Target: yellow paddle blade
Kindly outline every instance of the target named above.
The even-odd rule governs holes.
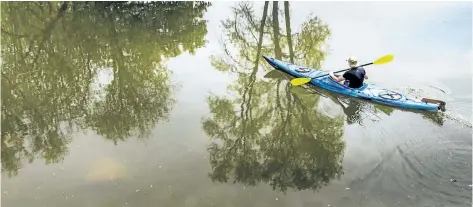
[[[296,86],[304,84],[310,82],[311,78],[297,78],[293,79],[290,81],[292,85]]]
[[[388,54],[390,55],[386,55],[380,58],[379,58],[372,63],[374,64],[383,64],[388,63],[392,61],[394,57],[392,54]]]

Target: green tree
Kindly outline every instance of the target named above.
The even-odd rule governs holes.
[[[238,75],[238,80],[227,89],[237,95],[233,97],[217,96],[209,96],[208,100],[211,116],[204,119],[202,124],[204,130],[214,141],[208,148],[212,172],[208,175],[213,181],[226,182],[233,177],[234,182],[240,182],[249,185],[255,185],[260,182],[268,183],[276,190],[286,192],[288,188],[299,190],[311,189],[315,190],[329,183],[331,179],[338,177],[343,173],[341,164],[345,144],[341,138],[343,133],[343,117],[332,119],[317,111],[318,96],[299,97],[291,92],[290,87],[287,82],[280,80],[268,82],[256,76],[257,72],[261,66],[267,69],[267,65],[259,61],[260,52],[267,55],[272,54],[278,57],[283,56],[284,52],[278,49],[272,50],[273,46],[287,48],[284,39],[290,41],[294,37],[298,43],[303,42],[299,39],[300,35],[291,35],[287,38],[279,38],[282,33],[279,28],[277,2],[273,2],[273,10],[271,20],[267,15],[268,1],[264,6],[263,17],[259,19],[255,17],[251,4],[244,2],[234,8],[235,19],[228,19],[223,22],[224,29],[229,41],[224,43],[225,56],[211,58],[216,69]],[[234,56],[228,46],[234,46],[237,52]],[[265,26],[256,27],[256,21]],[[303,61],[298,59],[293,57],[295,61]],[[264,38],[256,39],[257,35]],[[307,45],[312,49],[316,46]]]
[[[115,143],[133,136],[143,136],[154,126],[161,121],[166,120],[174,102],[173,95],[174,89],[169,80],[170,72],[164,67],[164,61],[185,51],[192,53],[205,44],[206,22],[201,19],[209,4],[204,2],[1,2],[2,78],[1,82],[2,120],[1,144],[2,156],[2,171],[6,171],[10,175],[16,175],[21,167],[22,158],[27,158],[30,163],[36,157],[43,157],[46,163],[55,163],[61,161],[68,151],[67,145],[71,140],[72,133],[79,130],[92,129]],[[105,70],[111,72],[111,82],[107,85],[99,85],[97,81]]]

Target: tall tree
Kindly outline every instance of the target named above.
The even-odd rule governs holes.
[[[202,124],[204,131],[213,139],[217,139],[208,148],[212,172],[208,175],[213,181],[226,182],[232,177],[235,182],[241,182],[251,186],[261,182],[269,183],[276,190],[286,192],[288,188],[299,190],[309,189],[316,190],[343,173],[341,165],[341,161],[343,156],[344,144],[341,139],[343,123],[341,117],[333,119],[325,116],[317,112],[318,97],[314,96],[306,98],[298,97],[291,93],[287,82],[267,82],[256,77],[256,71],[268,65],[254,61],[262,50],[264,54],[283,55],[282,51],[273,50],[273,45],[279,45],[273,41],[280,38],[279,23],[274,17],[278,13],[273,11],[271,21],[266,21],[266,13],[265,8],[260,22],[265,23],[265,28],[260,26],[259,31],[255,23],[259,19],[253,14],[252,6],[248,3],[241,3],[234,9],[235,19],[227,19],[223,23],[229,42],[224,42],[224,50],[226,55],[220,58],[212,57],[213,66],[219,70],[238,74],[238,80],[228,88],[236,97],[212,96],[208,98],[209,107],[212,115],[204,119]],[[236,55],[229,50],[230,46],[236,47]],[[266,41],[255,36],[264,37],[272,41]],[[272,26],[278,25],[276,29]]]
[[[174,90],[169,80],[170,73],[164,66],[164,61],[185,51],[192,52],[205,45],[206,22],[201,19],[209,3],[200,2],[9,2],[3,2],[1,9],[2,26],[1,30],[2,54],[1,89],[2,113],[1,152],[2,170],[16,176],[24,158],[31,162],[37,157],[44,158],[46,163],[60,162],[67,153],[72,133],[81,130],[92,129],[115,143],[133,136],[142,136],[158,123],[166,120],[174,102],[173,94]],[[99,79],[110,79],[110,84],[102,85]]]

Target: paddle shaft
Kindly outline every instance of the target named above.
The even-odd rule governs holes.
[[[352,68],[346,68],[348,69],[338,70],[340,71],[335,71],[334,74],[337,73],[346,71],[352,69]],[[357,66],[353,68],[366,66],[373,64],[373,62],[365,64],[358,66]],[[313,78],[313,79],[322,77],[330,75],[328,74],[323,74],[325,75],[318,76]]]

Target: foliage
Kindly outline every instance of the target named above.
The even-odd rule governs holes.
[[[316,190],[329,183],[331,179],[339,177],[343,172],[341,164],[345,145],[341,138],[343,133],[343,117],[337,117],[333,119],[317,112],[319,96],[300,97],[290,91],[290,85],[280,80],[269,82],[257,78],[257,72],[261,65],[266,68],[267,64],[261,64],[258,58],[261,54],[279,56],[284,55],[283,49],[287,47],[286,41],[291,42],[291,38],[296,38],[295,44],[303,45],[315,49],[320,46],[322,42],[307,41],[299,38],[308,38],[311,30],[314,34],[324,35],[324,32],[316,33],[314,29],[318,25],[310,25],[310,22],[319,23],[310,19],[304,28],[304,35],[291,35],[285,38],[278,38],[282,33],[271,19],[267,15],[264,11],[261,20],[255,16],[251,4],[245,2],[238,4],[234,11],[235,18],[226,19],[222,24],[228,41],[223,43],[225,55],[221,57],[214,56],[211,60],[214,67],[218,70],[236,74],[239,78],[227,89],[237,96],[229,97],[212,95],[208,99],[211,116],[204,119],[202,125],[203,129],[214,141],[208,148],[212,172],[208,175],[213,181],[227,182],[231,179],[235,182],[239,182],[252,186],[262,182],[269,183],[273,189],[285,192],[290,188],[297,190]],[[274,5],[273,16],[280,11]],[[298,55],[294,60],[310,62],[310,59],[300,60]],[[283,51],[273,51],[274,45]],[[294,53],[298,54],[302,52],[295,48]],[[258,27],[258,22],[262,23],[265,27]],[[261,40],[256,39],[260,35],[264,36]],[[235,48],[235,52],[230,51],[231,46]],[[265,12],[269,3],[265,2]]]
[[[59,163],[68,152],[67,145],[71,140],[70,136],[77,128],[94,130],[116,144],[118,140],[124,140],[132,136],[143,136],[155,125],[162,120],[166,120],[174,102],[173,96],[174,90],[169,80],[170,73],[165,67],[163,61],[187,51],[191,53],[205,44],[206,22],[201,19],[209,3],[195,2],[7,2],[3,2],[1,7],[2,29],[2,81],[1,85],[2,117],[2,171],[6,171],[10,175],[16,175],[21,167],[21,161],[25,156],[31,162],[37,157],[43,157],[47,163]],[[111,70],[110,84],[101,85],[96,81],[105,77],[101,73]]]

